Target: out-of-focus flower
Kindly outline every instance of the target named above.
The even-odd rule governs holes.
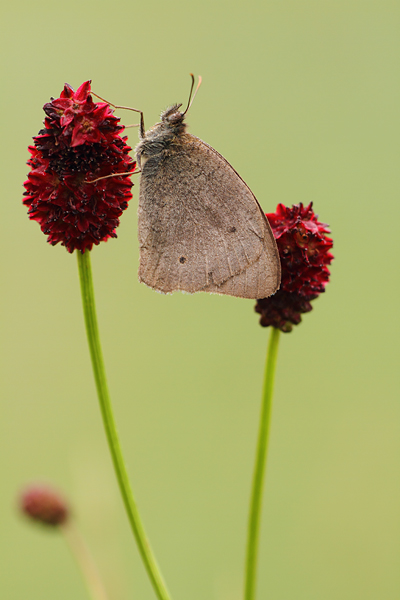
[[[34,139],[34,146],[29,147],[31,157],[27,164],[32,168],[26,182],[23,202],[28,208],[29,219],[38,221],[50,244],[62,243],[70,253],[76,249],[82,252],[100,242],[116,236],[115,230],[119,223],[119,218],[130,200],[132,183],[129,178],[137,165],[128,154],[131,149],[126,142],[127,137],[120,137],[123,128],[107,103],[94,103],[90,91],[90,80],[80,86],[76,92],[67,84],[58,99],[53,99],[43,107],[46,116],[43,128]],[[94,179],[121,174],[91,183]]]
[[[300,203],[289,208],[279,204],[275,213],[271,213],[266,215],[271,225],[280,255],[282,271],[281,287],[272,297],[256,301],[255,311],[261,314],[260,323],[263,327],[273,326],[285,332],[291,331],[293,326],[301,322],[301,314],[312,310],[311,301],[324,291],[330,275],[327,265],[331,263],[333,256],[329,251],[333,244],[332,239],[326,236],[330,231],[327,226],[319,221],[312,208],[312,203],[305,207]]]
[[[65,523],[69,516],[69,511],[66,502],[60,494],[49,486],[41,484],[33,484],[26,488],[22,493],[20,499],[20,506],[22,511],[30,518],[47,525],[56,526]]]

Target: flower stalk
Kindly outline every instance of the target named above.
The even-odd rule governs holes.
[[[111,455],[120,490],[132,531],[136,540],[144,565],[159,600],[171,600],[146,535],[130,485],[122,453],[112,409],[107,383],[96,316],[94,294],[90,258],[90,253],[88,249],[84,254],[77,252],[84,316],[89,347],[98,397],[102,416]]]
[[[269,437],[273,392],[280,332],[278,328],[272,327],[266,361],[260,420],[251,496],[248,527],[247,550],[245,572],[245,589],[244,596],[245,600],[254,600],[255,595],[261,515],[263,493]]]
[[[79,531],[71,521],[59,527],[81,572],[83,580],[89,595],[92,600],[108,600],[108,596],[100,575],[96,564],[82,536]]]
[[[23,514],[31,520],[53,530],[57,530],[62,533],[81,572],[83,580],[91,600],[108,600],[107,593],[96,564],[84,539],[71,517],[71,510],[63,495],[51,486],[37,483],[26,487],[19,499],[20,508]]]

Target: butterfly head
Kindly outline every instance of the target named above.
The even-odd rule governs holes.
[[[174,104],[166,110],[161,114],[161,121],[164,123],[173,127],[177,125],[182,124],[185,116],[185,113],[180,112],[179,109],[183,104]]]
[[[168,151],[171,143],[177,142],[185,132],[186,124],[184,121],[185,113],[178,111],[182,104],[175,104],[164,111],[161,115],[161,121],[146,131],[136,148],[136,153],[139,166],[143,167],[148,158],[157,156],[162,158],[164,151]]]

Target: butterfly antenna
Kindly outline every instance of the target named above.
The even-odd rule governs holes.
[[[192,82],[189,96],[188,103],[187,107],[183,114],[184,115],[187,113],[193,102],[199,88],[202,82],[202,78],[200,75],[199,78],[198,83],[195,91],[192,97],[192,93],[193,91],[195,80],[195,76],[191,73],[190,72],[191,79],[192,77]]]

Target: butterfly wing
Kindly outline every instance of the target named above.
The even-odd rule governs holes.
[[[212,148],[194,136],[185,133],[163,155],[163,159],[150,157],[143,166],[140,185],[139,210],[139,230],[140,256],[139,279],[152,288],[165,293],[181,290],[192,293],[202,291],[255,299],[269,296],[278,289],[280,281],[280,261],[274,238],[269,224],[252,192],[225,159]]]

